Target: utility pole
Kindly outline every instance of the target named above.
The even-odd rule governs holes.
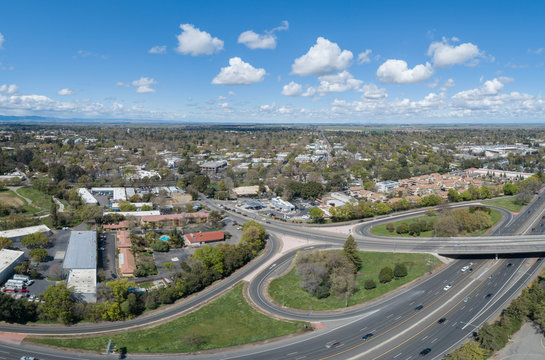
[[[348,292],[346,290],[345,295],[345,309],[347,306]]]
[[[283,288],[283,296],[282,307],[286,306],[285,305],[285,291]]]

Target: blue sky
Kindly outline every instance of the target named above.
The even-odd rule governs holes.
[[[381,124],[390,122],[431,123],[542,122],[545,108],[543,81],[545,77],[545,2],[537,1],[442,1],[277,1],[268,3],[252,1],[19,1],[3,1],[0,14],[0,115],[34,115],[64,118],[173,120],[188,121],[293,123],[354,122],[368,124]]]

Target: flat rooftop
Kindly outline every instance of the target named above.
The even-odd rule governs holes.
[[[0,273],[2,272],[14,262],[21,258],[24,254],[24,252],[23,251],[19,251],[6,249],[2,249],[1,251],[0,249]]]
[[[13,238],[26,236],[34,233],[41,232],[43,233],[51,231],[46,225],[36,225],[38,226],[33,226],[16,229],[1,231],[0,232],[0,237]]]
[[[84,295],[88,295],[81,298],[87,302],[96,302],[96,269],[75,269],[70,271],[67,282],[67,288],[73,288],[73,293]]]
[[[97,252],[96,231],[72,231],[70,235],[69,242],[66,252],[63,264],[63,268],[68,269],[96,269],[97,263]]]

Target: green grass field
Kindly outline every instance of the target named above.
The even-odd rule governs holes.
[[[387,253],[360,252],[363,266],[356,277],[357,288],[354,294],[348,298],[348,306],[356,305],[380,296],[423,275],[441,264],[440,260],[431,255],[425,254]],[[330,296],[324,299],[320,299],[310,296],[307,292],[300,288],[298,276],[294,267],[288,274],[272,281],[269,286],[269,294],[277,303],[282,304],[284,298],[284,305],[291,308],[306,310],[331,310],[345,307],[345,298],[340,299]],[[405,263],[408,270],[408,276],[385,284],[380,284],[378,280],[378,274],[381,268],[387,266],[394,267],[396,263]],[[374,279],[378,287],[371,290],[365,290],[363,285],[366,279]]]
[[[495,206],[500,207],[512,212],[519,212],[522,208],[525,205],[522,205],[514,203],[514,199],[515,198],[511,197],[509,198],[505,198],[488,201],[487,200],[486,204]]]
[[[126,347],[128,353],[161,353],[188,352],[221,348],[245,344],[291,334],[302,330],[305,323],[297,322],[278,321],[259,313],[247,304],[242,294],[242,283],[213,302],[190,314],[162,325],[150,329],[128,332],[123,334],[89,338],[42,339],[32,338],[26,340],[29,341],[70,348],[100,351],[104,351],[110,338],[118,349]]]
[[[23,187],[18,189],[18,193],[23,196],[31,200],[32,200],[32,205],[34,205],[38,208],[49,213],[51,205],[52,197],[34,188],[30,187]]]
[[[413,237],[413,235],[407,234],[399,234],[395,232],[390,233],[386,227],[387,223],[383,223],[375,226],[371,228],[370,232],[374,235],[380,236],[401,237]],[[395,229],[400,223],[405,223],[409,225],[414,222],[421,220],[425,220],[427,221],[436,219],[437,215],[435,216],[422,216],[393,222]],[[492,209],[490,214],[493,226],[502,218],[502,214],[499,211]],[[486,229],[475,232],[466,234],[466,236],[479,236],[486,232],[489,229]],[[434,235],[433,230],[420,233],[419,237],[433,237]]]

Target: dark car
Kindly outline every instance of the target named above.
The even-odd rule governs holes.
[[[424,349],[420,352],[420,356],[424,356],[431,352],[431,349],[430,348],[426,348]]]
[[[493,294],[492,293],[488,293],[485,297],[485,298],[489,298],[492,297]]]
[[[446,319],[444,316],[442,319],[441,317],[438,321],[439,324],[441,324],[445,322],[446,320]]]
[[[367,341],[365,340],[369,340],[372,336],[373,338],[373,333],[369,333],[365,335],[362,338],[362,340]]]
[[[512,263],[509,263],[508,262],[507,267],[511,267],[512,265]]]
[[[423,305],[418,305],[420,306],[415,307],[415,311],[421,311],[419,310],[423,309]]]

